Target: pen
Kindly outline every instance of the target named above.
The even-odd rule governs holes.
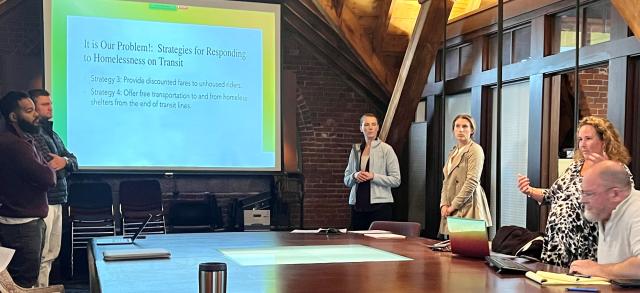
[[[591,278],[591,276],[590,275],[586,275],[578,273],[570,273],[569,275],[580,278]]]
[[[581,292],[599,292],[599,289],[590,287],[569,287],[571,288],[566,288],[566,291]]]

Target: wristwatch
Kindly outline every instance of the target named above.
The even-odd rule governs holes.
[[[68,157],[63,157],[65,161],[66,165],[70,164],[69,163],[69,161]]]

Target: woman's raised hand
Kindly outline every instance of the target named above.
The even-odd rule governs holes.
[[[585,159],[590,161],[594,163],[595,164],[605,160],[609,160],[609,158],[605,151],[601,154],[595,153],[589,153],[586,157]]]
[[[528,195],[531,190],[530,181],[528,177],[520,174],[518,174],[517,177],[517,182],[518,188],[523,194]]]

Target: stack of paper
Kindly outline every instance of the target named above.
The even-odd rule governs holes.
[[[390,231],[380,230],[356,230],[352,231],[348,231],[349,233],[360,234],[388,234],[392,233]]]
[[[334,232],[329,232],[329,230],[341,233],[347,233],[347,229],[345,228],[340,229],[330,228],[320,228],[318,229],[313,229],[309,230],[297,229],[291,231],[290,233],[299,234],[334,234]]]
[[[609,285],[608,279],[603,278],[599,277],[582,277],[565,274],[556,273],[541,271],[534,272],[530,271],[526,273],[526,277],[542,285]]]
[[[372,233],[370,234],[364,234],[364,236],[370,237],[378,239],[404,239],[407,237],[403,235],[401,235],[390,233]]]

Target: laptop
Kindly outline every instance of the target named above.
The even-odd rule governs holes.
[[[151,220],[152,216],[150,213],[148,216],[139,227],[136,231],[131,238],[115,238],[99,239],[101,238],[96,239],[96,245],[102,246],[103,245],[121,245],[134,244],[136,239],[138,239],[141,233],[149,222]]]
[[[447,223],[449,231],[449,235],[451,252],[465,257],[484,258],[490,255],[489,245],[485,221],[473,219],[454,217],[447,217]]]
[[[486,261],[489,266],[495,269],[497,273],[516,274],[525,274],[529,271],[533,271],[526,266],[514,260],[509,258],[492,255],[486,257]]]
[[[170,258],[171,254],[168,250],[161,248],[138,248],[136,249],[129,249],[107,250],[103,251],[103,259],[106,261],[132,260],[147,259],[157,259]]]

